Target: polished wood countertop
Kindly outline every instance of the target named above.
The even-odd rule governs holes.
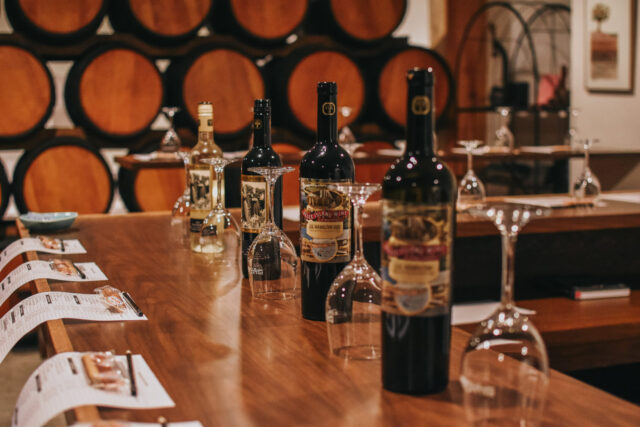
[[[384,391],[381,386],[380,362],[346,361],[330,356],[324,323],[302,320],[298,301],[265,302],[252,299],[247,282],[241,279],[238,268],[219,268],[211,265],[206,255],[192,253],[178,244],[178,233],[167,214],[81,215],[71,229],[55,236],[80,239],[88,253],[72,256],[73,261],[95,261],[107,275],[110,285],[129,292],[150,320],[144,322],[100,323],[49,322],[44,334],[49,353],[64,351],[114,350],[122,354],[128,349],[143,355],[176,404],[175,408],[156,410],[83,409],[70,414],[82,420],[96,418],[154,421],[161,414],[171,421],[200,420],[206,425],[464,425],[461,387],[458,380],[460,358],[469,335],[459,328],[452,329],[451,382],[444,393],[420,397],[407,396]],[[546,425],[623,425],[640,424],[640,412],[636,406],[553,370],[544,418]],[[76,283],[51,283],[52,290],[90,293],[94,285]]]

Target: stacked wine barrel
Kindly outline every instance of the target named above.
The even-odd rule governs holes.
[[[67,162],[36,160],[40,158],[67,158],[58,154],[47,156],[47,150],[68,150],[75,162],[96,169],[94,178],[78,178],[77,187],[90,186],[109,192],[114,184],[103,179],[102,148],[127,147],[132,153],[156,149],[164,132],[150,129],[164,105],[176,105],[182,109],[176,118],[177,127],[191,130],[186,140],[195,142],[197,102],[204,100],[213,102],[215,139],[226,151],[247,148],[251,131],[253,99],[269,96],[273,102],[274,141],[304,149],[312,144],[316,125],[315,90],[317,81],[330,80],[338,82],[339,126],[350,126],[358,138],[365,141],[389,141],[402,137],[406,111],[405,71],[413,66],[434,67],[438,80],[436,107],[440,115],[446,111],[454,88],[448,66],[434,51],[409,45],[405,39],[391,37],[405,15],[407,0],[5,0],[5,12],[15,32],[0,43],[0,140],[6,147],[27,149],[12,184],[20,210],[52,208],[85,211],[108,211],[112,196],[86,203],[69,202],[74,196],[56,197],[65,203],[43,205],[34,201],[34,177],[42,176],[33,169],[41,163],[52,169],[50,176],[65,179],[55,169],[68,167]],[[158,170],[151,173],[121,172],[120,190],[129,209],[167,209],[180,191],[185,176],[174,170]],[[56,137],[56,133],[43,129],[58,98],[62,98],[76,129],[73,140]],[[53,79],[45,61],[74,60],[62,93],[55,93]],[[115,33],[97,36],[96,30],[107,16]],[[169,61],[166,69],[157,65]],[[81,190],[76,197],[86,197]]]

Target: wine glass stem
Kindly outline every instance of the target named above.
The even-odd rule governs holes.
[[[472,159],[472,155],[471,151],[467,151],[467,165],[468,171],[472,171],[473,170]]]
[[[190,198],[190,181],[189,166],[189,162],[186,156],[183,161],[185,169],[185,176],[186,174],[185,183],[185,189],[183,193],[183,197]]]
[[[275,226],[273,214],[274,210],[274,196],[275,182],[270,179],[266,180],[268,188],[267,195],[268,199],[267,199],[265,204],[266,210],[266,224],[273,226]]]
[[[586,170],[589,169],[589,150],[587,149],[585,149],[584,165],[584,169]]]
[[[503,306],[509,306],[513,305],[514,274],[515,262],[515,247],[517,239],[517,233],[501,232],[502,248],[502,287],[501,302]]]
[[[220,170],[218,168],[214,168],[216,177],[217,197],[217,203],[216,207],[219,211],[223,209],[222,198],[222,178],[224,171],[224,169]]]
[[[354,244],[355,245],[354,260],[363,258],[362,250],[363,246],[363,232],[362,228],[363,218],[363,210],[359,203],[353,203],[354,223],[355,236],[356,236]]]

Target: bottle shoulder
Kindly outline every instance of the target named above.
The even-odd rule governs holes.
[[[355,169],[353,161],[347,152],[338,144],[323,144],[317,143],[307,151],[303,157],[300,164],[300,177],[319,178],[348,179],[354,179],[355,173]]]
[[[242,168],[242,173],[246,173],[248,167],[267,166],[281,166],[282,162],[280,156],[270,147],[254,147],[247,152],[242,161],[241,170]]]
[[[382,184],[382,198],[411,201],[411,200],[437,203],[450,201],[454,199],[457,191],[457,186],[455,177],[447,165],[437,156],[428,157],[404,156],[391,165],[384,177]]]

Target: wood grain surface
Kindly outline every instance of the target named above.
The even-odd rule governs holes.
[[[412,48],[400,52],[388,60],[384,65],[378,81],[378,95],[384,112],[398,125],[405,126],[407,117],[407,89],[406,74],[408,70],[415,67],[424,68],[433,68],[435,79],[435,108],[436,116],[440,117],[449,98],[451,92],[451,88],[443,66],[440,60],[426,50]]]
[[[142,25],[151,32],[165,36],[179,36],[187,33],[195,29],[203,20],[211,7],[212,0],[128,0],[129,6],[133,14],[138,21]]]
[[[308,4],[308,0],[234,0],[230,0],[231,11],[239,25],[247,32],[255,37],[267,39],[275,39],[283,37],[294,31],[301,23],[305,16]]]
[[[100,408],[100,414],[103,418],[151,421],[162,415],[171,421],[199,419],[205,425],[464,425],[461,389],[458,381],[460,357],[469,334],[454,327],[452,337],[451,382],[445,392],[431,396],[413,397],[390,393],[381,389],[380,362],[350,362],[330,356],[324,323],[302,320],[298,301],[266,303],[252,299],[246,281],[242,281],[238,268],[222,268],[211,265],[206,255],[192,253],[178,244],[178,230],[173,230],[167,214],[129,214],[117,216],[94,215],[80,216],[71,229],[57,237],[80,238],[88,254],[74,256],[75,261],[96,261],[109,278],[109,284],[130,293],[149,319],[145,322],[103,323],[64,323],[70,342],[77,351],[114,349],[118,354],[128,350],[142,354],[176,403],[172,409],[139,411]],[[636,406],[553,371],[544,418],[546,425],[630,425],[640,423],[640,412]],[[60,283],[51,285],[54,291],[91,292],[86,284]]]
[[[54,96],[51,91],[50,78],[43,63],[42,63],[28,51],[16,46],[6,45],[0,45],[0,92],[2,96],[2,102],[0,102],[0,136],[5,137],[16,136],[31,130],[42,121],[47,113]]]
[[[80,79],[79,92],[79,99],[82,109],[89,120],[104,133],[120,136],[124,136],[138,132],[149,126],[158,113],[163,101],[163,90],[162,77],[152,61],[134,50],[117,48],[108,50],[99,55],[88,64]]]
[[[104,212],[108,207],[111,200],[112,192],[110,172],[94,153],[81,147],[70,145],[51,147],[41,153],[32,163],[27,170],[23,183],[16,183],[16,192],[21,187],[28,210],[39,212],[76,211],[80,213],[93,213]]]
[[[344,32],[356,39],[364,41],[370,41],[382,38],[388,36],[400,23],[404,15],[406,4],[406,0],[354,0],[350,1],[338,0],[331,0],[330,5],[333,16],[336,22]]]
[[[65,34],[72,33],[81,29],[91,23],[96,17],[100,11],[103,5],[105,0],[19,0],[19,4],[25,16],[35,25],[49,32],[59,34]]]
[[[176,200],[184,192],[186,179],[184,170],[178,169],[162,169],[146,169],[137,171],[134,187],[135,198],[139,206],[142,211],[164,211],[171,210]]]
[[[287,83],[287,98],[289,107],[297,120],[306,128],[315,131],[317,127],[317,112],[315,106],[317,99],[317,83],[323,81],[333,81],[337,83],[338,129],[350,124],[357,118],[363,108],[365,97],[365,84],[363,76],[356,63],[344,54],[334,51],[318,51],[305,56],[294,68]],[[340,112],[341,107],[351,107],[351,114],[345,118]]]
[[[232,133],[240,131],[248,126],[253,119],[252,108],[255,99],[260,99],[264,97],[265,89],[263,80],[259,70],[250,58],[234,50],[221,48],[208,51],[197,58],[188,70],[182,83],[182,95],[188,111],[193,118],[197,121],[197,106],[199,102],[206,100],[212,102],[214,117],[214,133]]]

